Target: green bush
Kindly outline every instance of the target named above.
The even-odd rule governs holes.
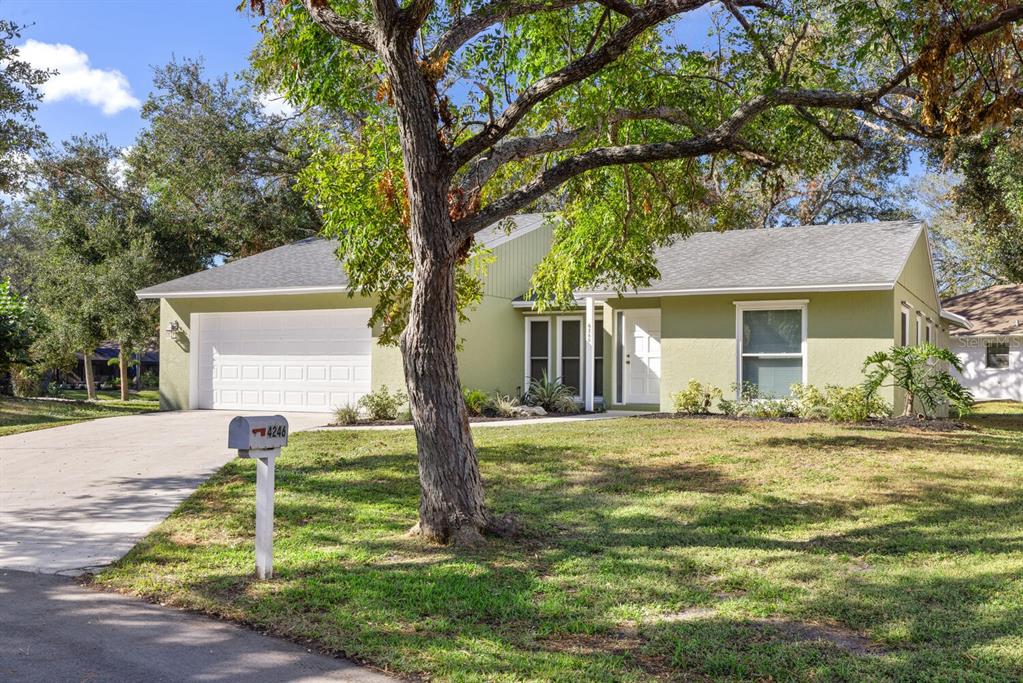
[[[384,421],[392,421],[397,419],[400,410],[407,400],[407,395],[401,391],[390,392],[386,385],[382,385],[379,389],[365,395],[359,399],[358,406],[365,409],[370,419]]]
[[[932,416],[940,409],[953,407],[961,417],[972,411],[974,400],[973,395],[955,379],[947,368],[963,371],[963,364],[954,352],[931,343],[926,343],[915,346],[894,346],[888,351],[877,351],[864,361],[863,370],[866,376],[864,387],[867,393],[873,395],[883,386],[893,386],[904,390],[905,396],[902,417],[912,416],[916,403],[920,405],[926,416]]]
[[[797,384],[790,387],[796,402],[796,413],[800,418],[809,419],[828,420],[834,422],[861,422],[874,418],[887,417],[890,413],[890,407],[878,394],[869,392],[864,386],[844,387],[836,385],[826,385],[822,390],[810,385],[801,385]]]
[[[492,400],[488,394],[478,389],[463,389],[463,395],[466,408],[470,416],[482,416],[492,411]]]
[[[358,421],[359,415],[358,408],[349,404],[335,408],[334,416],[336,424],[349,425],[354,424]]]
[[[561,413],[576,413],[579,409],[574,398],[575,390],[562,383],[560,379],[550,379],[545,371],[541,377],[530,382],[526,396],[526,400],[529,405],[542,407],[546,412]]]
[[[796,400],[788,398],[780,398],[762,394],[757,386],[748,382],[744,382],[739,398],[735,400],[721,398],[719,402],[719,408],[725,415],[733,417],[746,417],[773,418],[793,416],[797,413],[798,407]],[[734,383],[730,386],[733,393],[737,391],[738,385]]]
[[[158,372],[152,370],[148,370],[143,372],[140,378],[140,384],[142,389],[157,389],[159,386],[159,376]]]
[[[41,393],[41,382],[42,374],[38,367],[29,365],[14,365],[10,369],[12,389],[14,396],[23,398],[38,397]]]
[[[688,383],[687,388],[672,395],[673,405],[673,411],[678,414],[701,415],[709,413],[713,400],[722,398],[722,390],[710,385],[704,385],[694,379],[690,379]]]

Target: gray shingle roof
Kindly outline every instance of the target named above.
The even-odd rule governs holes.
[[[892,285],[898,278],[923,228],[920,221],[879,222],[699,233],[658,250],[656,255],[660,278],[637,290],[642,293],[672,292],[697,293],[702,291],[787,290],[839,287]]]
[[[228,262],[222,265],[146,288],[136,292],[142,298],[181,297],[216,294],[228,295],[238,292],[267,292],[346,289],[348,279],[336,255],[338,241],[311,237],[248,257]],[[481,231],[477,240],[485,246],[492,247],[530,232],[544,223],[543,214],[524,214],[513,218],[514,227],[510,233],[501,226],[492,226]]]

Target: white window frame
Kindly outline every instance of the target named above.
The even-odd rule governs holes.
[[[915,336],[916,342],[916,346],[920,345],[922,341],[922,324],[923,316],[921,312],[917,312],[916,317],[916,332]]]
[[[599,334],[602,338],[604,334],[603,321],[602,315],[596,315],[594,319],[594,343],[593,347],[594,351],[594,367],[596,364],[596,338]],[[602,362],[602,372],[606,367],[606,348],[604,348],[601,355],[599,357]],[[596,394],[594,390],[594,398],[600,397],[604,402],[606,399],[602,392],[601,394]],[[596,383],[596,370],[594,373],[594,386]]]
[[[910,335],[910,324],[912,307],[904,302],[901,307],[900,317],[904,315],[904,320],[901,320],[902,327],[900,341],[902,346],[909,346],[911,338]]]
[[[548,377],[550,377],[552,368],[551,364],[553,323],[550,317],[544,316],[536,316],[534,317],[526,317],[524,328],[525,349],[524,364],[524,373],[523,394],[528,393],[530,381],[530,372],[532,356],[531,341],[531,325],[541,322],[548,324],[547,335],[547,371]]]
[[[738,301],[733,302],[736,308],[736,400],[740,399],[743,382],[742,369],[742,362],[744,357],[771,358],[794,358],[798,357],[802,359],[801,384],[808,385],[808,372],[807,311],[809,299],[799,300]],[[799,310],[801,314],[801,336],[800,353],[767,353],[745,354],[743,348],[743,312],[752,310],[768,310],[772,311],[789,310]]]
[[[925,341],[928,343],[935,343],[932,323],[929,318],[927,320],[925,330]]]
[[[619,362],[623,361],[619,349],[620,345],[624,349],[624,339],[626,323],[624,309],[612,309],[611,323],[612,327],[611,339],[612,343],[612,364],[611,390],[610,402],[605,395],[605,401],[616,406],[626,405],[627,401],[626,382],[626,375],[623,365],[621,381],[619,383]],[[622,397],[619,401],[619,392]],[[605,348],[605,358],[607,357]]]
[[[582,385],[584,384],[585,343],[585,320],[583,316],[575,315],[556,316],[557,331],[558,330],[556,346],[556,359],[555,364],[556,370],[555,377],[563,383],[562,358],[563,323],[566,321],[577,321],[580,323],[579,332],[579,347],[580,355],[576,358],[579,362],[580,374],[579,386],[575,387],[578,392],[572,397],[580,401],[586,389]],[[596,327],[596,321],[593,326]]]

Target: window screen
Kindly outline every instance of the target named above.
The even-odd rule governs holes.
[[[1004,369],[1009,367],[1009,345],[1006,343],[988,343],[986,347],[986,367],[993,369]]]
[[[543,320],[532,320],[529,324],[530,351],[529,356],[529,381],[542,379],[544,373],[549,371],[549,321]]]
[[[762,397],[788,397],[791,392],[790,385],[802,382],[803,374],[802,337],[802,310],[796,309],[780,310],[747,310],[742,313],[741,363],[742,383],[754,385]]]

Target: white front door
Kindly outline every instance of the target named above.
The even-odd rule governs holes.
[[[626,399],[627,403],[660,404],[661,347],[660,309],[625,310],[625,373]]]
[[[207,313],[194,316],[192,324],[196,390],[193,406],[204,409],[330,412],[341,405],[354,404],[371,389],[371,361],[372,335],[368,324],[370,309],[326,309],[322,310],[229,313]]]

